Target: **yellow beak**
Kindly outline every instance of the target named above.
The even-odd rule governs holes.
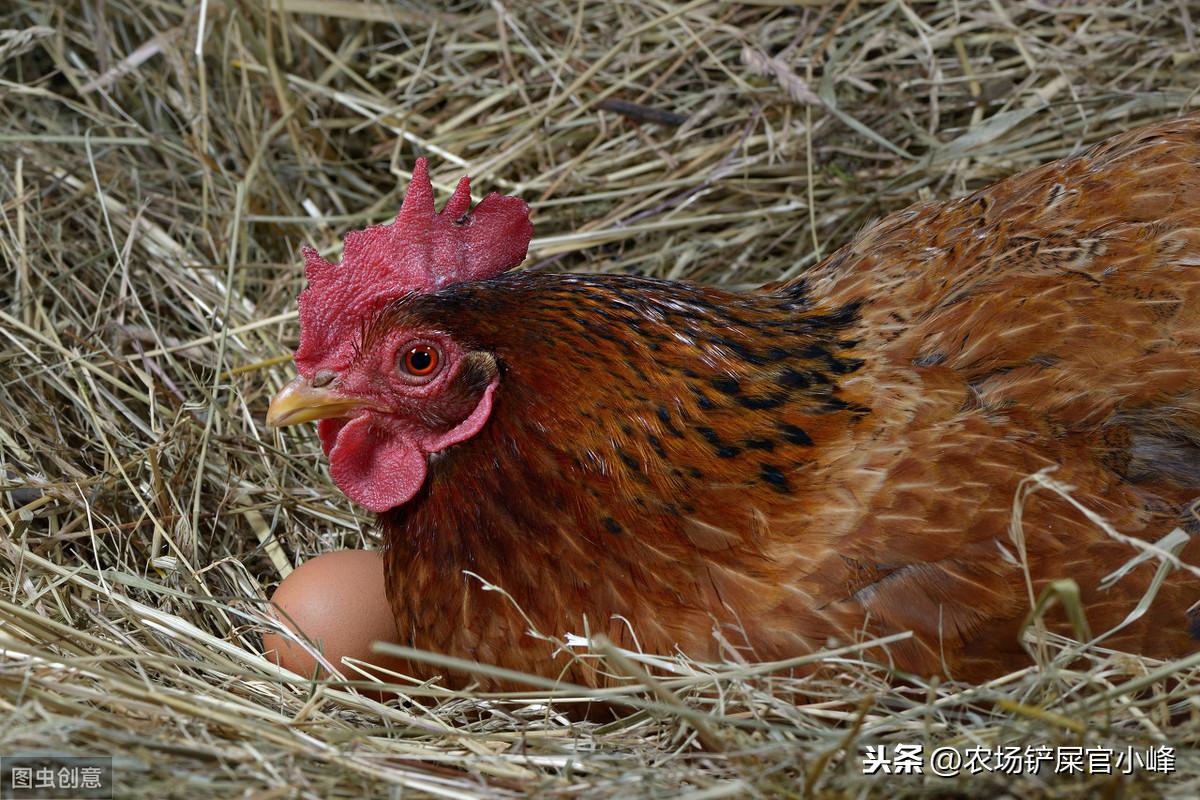
[[[269,427],[282,427],[327,418],[344,417],[354,410],[362,407],[366,404],[361,400],[340,396],[330,389],[313,387],[309,381],[301,376],[290,381],[271,401],[265,418]]]

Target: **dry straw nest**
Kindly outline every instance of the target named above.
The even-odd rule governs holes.
[[[415,686],[409,703],[376,704],[347,683],[317,684],[274,670],[259,654],[263,600],[291,566],[324,550],[375,546],[371,525],[331,485],[312,430],[265,430],[265,401],[289,377],[302,244],[335,256],[341,233],[394,214],[415,156],[429,155],[440,190],[468,171],[479,193],[497,189],[529,199],[538,225],[530,262],[543,268],[644,273],[738,286],[797,275],[873,219],[918,199],[951,197],[1118,132],[1196,105],[1198,5],[1182,0],[1133,2],[821,2],[817,0],[427,3],[342,0],[84,0],[12,0],[0,10],[0,724],[0,754],[37,749],[114,756],[120,797],[505,797],[531,792],[563,797],[868,795],[1195,796],[1196,659],[1169,665],[1095,648],[1066,668],[1062,641],[1041,641],[1042,664],[981,687],[903,682],[846,649],[828,659],[838,669],[799,682],[775,665],[707,665],[607,651],[610,669],[632,676],[619,721],[574,724],[543,705],[556,691],[532,684],[527,697],[489,698]],[[1176,747],[1174,774],[866,776],[860,764],[863,744]],[[657,663],[653,688],[637,679]]]

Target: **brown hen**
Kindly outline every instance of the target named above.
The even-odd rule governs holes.
[[[1119,532],[1152,543],[1178,527],[1193,531],[1200,484],[1200,116],[1191,116],[1129,133],[955,201],[918,204],[883,220],[795,281],[743,294],[691,284],[625,276],[504,272],[524,258],[531,230],[521,201],[491,195],[472,211],[465,182],[438,216],[422,160],[396,223],[351,235],[340,267],[309,254],[297,379],[271,403],[273,425],[318,419],[334,479],[352,499],[381,514],[391,602],[402,638],[412,646],[591,685],[603,680],[531,634],[604,633],[622,645],[704,658],[778,659],[861,638],[910,631],[914,636],[874,655],[909,673],[978,680],[1030,663],[1017,634],[1035,599],[1054,578],[1075,579],[1095,635],[1119,626],[1143,597],[1160,562],[1150,557],[1104,590],[1100,581],[1137,555],[1052,491],[1033,494],[1023,508],[1024,555],[1009,535],[1015,495],[1022,479],[1052,465],[1081,505],[1107,518]],[[1200,597],[1200,579],[1175,567],[1147,613],[1103,639],[1103,645],[1164,658],[1195,650],[1188,610]],[[1179,555],[1190,564],[1200,552],[1190,540]],[[1061,613],[1049,613],[1050,627],[1070,631]]]

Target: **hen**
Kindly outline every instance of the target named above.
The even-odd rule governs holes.
[[[396,222],[348,234],[340,266],[306,251],[307,290],[300,295],[299,377],[273,399],[267,421],[280,426],[316,419],[336,484],[353,500],[380,515],[391,603],[402,639],[416,647],[592,685],[603,679],[530,634],[603,633],[624,645],[703,658],[779,659],[867,636],[914,632],[879,656],[906,672],[978,681],[1030,662],[1017,636],[1034,600],[1054,578],[1075,579],[1094,633],[1118,627],[1144,595],[1160,563],[1149,557],[1105,590],[1100,580],[1136,556],[1054,492],[1034,493],[1023,508],[1024,555],[1008,533],[1021,479],[1054,464],[1080,504],[1135,538],[1153,543],[1177,527],[1194,531],[1200,474],[1200,115],[1133,131],[955,201],[918,204],[885,219],[795,281],[744,293],[650,278],[506,271],[523,260],[533,231],[523,202],[491,194],[472,210],[465,177],[440,215],[421,159]],[[1104,645],[1158,657],[1180,656],[1197,648],[1188,610],[1200,596],[1200,579],[1175,567],[1147,613],[1104,638]],[[1063,613],[1052,610],[1047,622],[1069,632]],[[1190,539],[1179,556],[1194,563],[1198,544]]]

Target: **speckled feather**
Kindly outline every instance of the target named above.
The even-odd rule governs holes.
[[[474,437],[433,456],[425,484],[412,501],[381,515],[392,604],[402,637],[415,646],[592,685],[605,679],[527,633],[603,632],[619,642],[661,653],[681,649],[697,657],[780,658],[863,637],[913,629],[916,637],[875,655],[911,672],[980,680],[1029,662],[1015,637],[1030,601],[1007,529],[1019,480],[1052,463],[1080,501],[1127,534],[1153,541],[1177,526],[1195,529],[1190,507],[1200,488],[1200,116],[1135,131],[953,202],[916,205],[878,223],[795,282],[741,295],[682,283],[628,277],[513,273],[397,300],[370,327],[418,325],[441,329],[480,359],[453,386],[465,406],[499,373],[491,419]],[[1144,563],[1104,593],[1096,584],[1134,555],[1061,500],[1043,492],[1029,500],[1023,522],[1035,593],[1053,578],[1073,577],[1083,591],[1092,630],[1101,633],[1120,622],[1144,593],[1156,565]],[[1177,569],[1147,615],[1105,643],[1162,658],[1194,651],[1187,611],[1200,596],[1200,581]],[[1200,562],[1195,541],[1181,555]],[[507,592],[484,591],[481,578]]]

